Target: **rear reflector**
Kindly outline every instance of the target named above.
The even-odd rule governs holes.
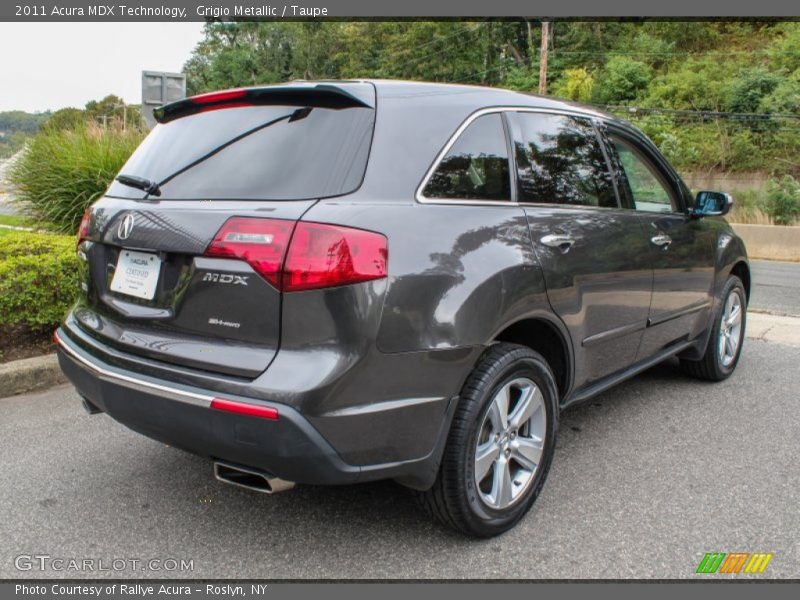
[[[387,238],[379,233],[334,225],[308,222],[300,222],[272,219],[233,217],[225,223],[206,250],[206,256],[244,260],[269,283],[281,291],[292,292],[346,285],[387,277],[388,245]]]
[[[214,398],[211,403],[210,408],[214,410],[218,410],[235,414],[258,417],[270,420],[278,420],[279,414],[276,408],[257,405],[233,401],[219,398]]]

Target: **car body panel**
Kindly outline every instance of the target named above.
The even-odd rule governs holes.
[[[646,326],[651,301],[652,271],[648,248],[638,216],[622,210],[585,207],[539,206],[526,208],[535,250],[543,271],[548,297],[553,310],[565,323],[571,334],[575,356],[575,386],[579,387],[617,371],[633,363]],[[552,234],[567,235],[576,241],[567,252],[541,244],[541,239]]]

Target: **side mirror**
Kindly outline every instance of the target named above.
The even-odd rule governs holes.
[[[697,193],[695,201],[695,206],[692,212],[692,216],[700,217],[711,216],[722,216],[727,214],[733,205],[733,199],[731,195],[723,192],[709,191],[701,191]]]

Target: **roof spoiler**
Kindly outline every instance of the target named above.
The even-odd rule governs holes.
[[[374,108],[374,87],[368,84],[348,84],[349,91],[342,86],[328,83],[309,85],[292,85],[256,88],[240,88],[208,93],[190,97],[160,106],[153,111],[154,116],[159,123],[166,123],[179,118],[212,110],[244,106],[267,105],[281,105],[338,109],[361,107],[366,108]]]

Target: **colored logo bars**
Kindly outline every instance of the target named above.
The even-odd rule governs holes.
[[[745,552],[735,553],[727,553],[718,552],[716,553],[706,553],[697,568],[696,573],[710,574],[714,573],[729,574],[738,574],[741,572],[750,574],[763,573],[774,555],[771,553],[749,553]]]

